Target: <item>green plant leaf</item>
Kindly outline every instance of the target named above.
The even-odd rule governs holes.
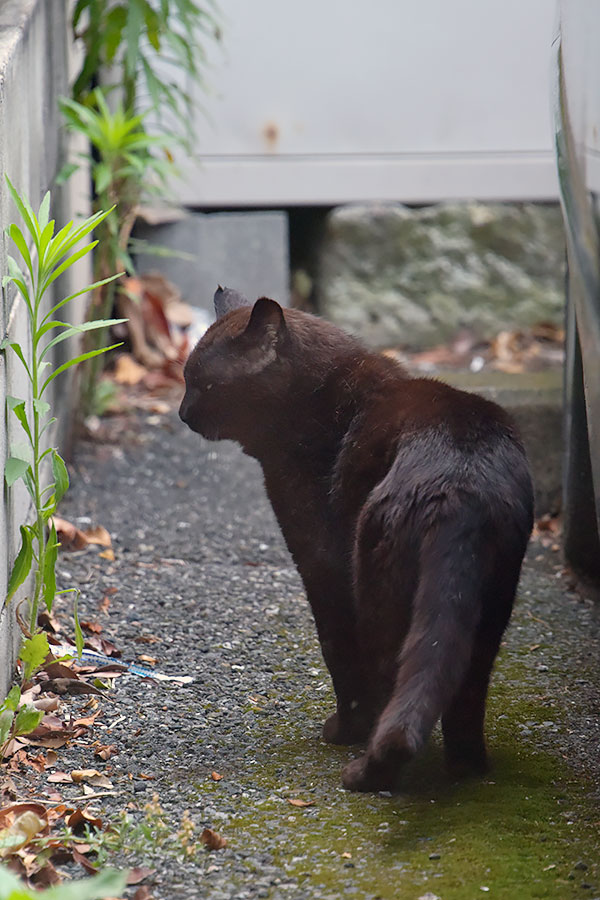
[[[76,326],[67,327],[63,332],[48,343],[40,355],[40,361],[45,356],[49,349],[61,342],[73,336],[94,330],[105,328],[128,321],[128,319],[109,319],[105,320],[95,320]]]
[[[80,169],[80,163],[68,162],[61,168],[55,179],[56,185],[60,186],[67,182],[74,173]]]
[[[1,749],[8,739],[12,729],[12,725],[14,716],[14,712],[10,709],[6,708],[0,712],[0,747]]]
[[[44,587],[43,592],[43,597],[47,610],[51,611],[56,591],[56,564],[58,553],[59,544],[54,523],[52,523],[48,543],[45,549],[43,570],[42,574]]]
[[[31,443],[32,439],[29,423],[27,417],[25,406],[25,401],[20,399],[8,396],[7,399],[7,405],[13,412],[21,424]]]
[[[47,637],[44,632],[37,632],[25,640],[22,646],[19,658],[24,664],[24,681],[28,681],[31,676],[44,662],[49,652],[49,646]]]
[[[6,604],[10,601],[19,587],[24,583],[31,570],[32,564],[32,536],[30,531],[26,525],[20,527],[22,541],[20,550],[15,560],[8,584],[6,599]]]
[[[17,342],[13,342],[8,345],[10,347],[20,360],[25,369],[27,374],[30,381],[32,380],[30,370],[28,365],[25,360],[23,352],[20,346]]]
[[[47,414],[50,410],[50,404],[38,398],[34,398],[33,403],[34,407],[37,412],[39,416],[43,416]]]
[[[63,299],[53,307],[43,319],[42,323],[48,324],[46,320],[51,316],[59,309],[67,303],[76,298],[121,277],[125,273],[121,272],[96,282],[69,296]],[[67,323],[59,323],[63,324],[67,325]]]
[[[57,451],[53,448],[52,453],[52,463],[53,475],[55,482],[56,503],[58,504],[66,492],[69,486],[69,475],[64,461]]]
[[[37,218],[41,234],[48,224],[49,217],[50,201],[51,197],[50,192],[46,192],[40,206]]]
[[[27,229],[34,240],[37,241],[39,230],[33,211],[27,200],[21,198],[18,194],[7,175],[5,175],[6,182],[14,202],[25,223]]]
[[[34,706],[27,705],[19,709],[16,715],[14,726],[14,736],[27,734],[34,730],[39,724],[44,715],[44,710],[37,710]]]
[[[31,279],[33,280],[33,268],[30,254],[24,237],[21,231],[16,224],[12,223],[8,228],[8,232],[15,245],[18,249],[29,271]]]
[[[93,170],[96,192],[99,194],[106,190],[112,182],[112,173],[110,167],[105,162],[101,162],[94,166]]]
[[[49,889],[42,894],[31,894],[32,900],[82,900],[100,900],[111,897],[120,896],[123,892],[126,884],[127,874],[110,869],[106,869],[96,875],[85,879],[61,884]]]
[[[116,348],[122,345],[122,341],[113,345],[103,348],[85,353],[75,358],[68,361],[56,369],[45,381],[40,392],[40,395],[44,393],[49,384],[59,375],[66,370],[75,365]]]
[[[67,258],[48,273],[44,278],[41,285],[41,292],[45,293],[48,288],[61,274],[94,249],[98,241],[92,241],[84,246]]]
[[[5,466],[5,478],[7,486],[10,487],[18,480],[24,476],[30,466],[29,462],[20,458],[15,456],[12,456],[7,459]]]
[[[79,619],[78,610],[79,590],[76,590],[74,597],[74,613],[73,611],[75,634],[75,641],[78,657],[81,658],[85,642]]]
[[[3,702],[1,708],[5,708],[13,711],[13,712],[17,710],[20,701],[21,695],[21,690],[19,685],[14,685],[9,692],[9,693]]]

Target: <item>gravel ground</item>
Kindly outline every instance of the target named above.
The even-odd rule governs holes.
[[[476,863],[462,889],[443,868],[450,826],[441,834],[429,810],[478,804],[483,792],[503,790],[502,755],[541,753],[561,767],[560,786],[551,774],[557,816],[588,826],[600,793],[599,627],[595,604],[569,589],[557,553],[533,544],[523,576],[519,606],[497,674],[490,736],[500,747],[500,776],[453,795],[443,781],[439,747],[435,738],[412,787],[401,798],[349,794],[341,789],[340,768],[357,750],[325,746],[320,739],[320,726],[334,702],[298,574],[291,563],[263,490],[259,467],[231,444],[207,444],[180,425],[174,411],[166,415],[137,412],[103,425],[105,441],[80,442],[70,468],[72,486],[60,509],[61,515],[83,526],[89,521],[105,526],[112,535],[115,561],[99,558],[99,547],[59,557],[60,586],[81,586],[81,618],[98,621],[128,661],[148,653],[162,673],[194,676],[192,685],[164,684],[130,676],[118,677],[91,739],[59,751],[59,768],[104,767],[116,789],[93,803],[105,820],[115,820],[123,809],[136,821],[145,815],[140,810],[157,794],[169,832],[180,830],[185,810],[199,832],[206,825],[228,838],[228,848],[212,853],[199,846],[188,855],[149,841],[146,858],[127,856],[128,863],[151,865],[153,898],[332,898],[347,894],[361,898],[476,897],[494,875]],[[542,854],[526,863],[566,885],[530,896],[600,896],[600,881],[593,871],[598,852],[584,832],[579,842],[552,845],[563,857]],[[117,745],[120,753],[99,766],[89,745],[92,739]],[[494,897],[520,897],[509,877],[498,874]],[[80,793],[80,787],[59,786],[66,800]],[[106,592],[111,598],[107,613],[98,610]],[[526,826],[543,830],[538,817]],[[414,839],[401,838],[415,826]],[[290,798],[312,805],[293,806]]]

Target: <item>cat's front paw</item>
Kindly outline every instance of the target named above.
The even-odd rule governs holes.
[[[344,717],[340,716],[339,712],[335,712],[324,723],[322,732],[323,740],[329,743],[345,745],[366,742],[371,730],[371,723],[358,716],[352,716]]]

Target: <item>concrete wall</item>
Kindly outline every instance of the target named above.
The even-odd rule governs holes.
[[[25,194],[36,210],[47,189],[52,191],[51,215],[60,226],[79,213],[88,214],[85,177],[71,180],[66,188],[55,188],[54,180],[65,159],[67,148],[57,103],[59,97],[68,94],[72,50],[68,25],[70,4],[64,0],[3,0],[0,4],[0,228],[0,274],[6,274],[6,255],[11,249],[4,231],[12,221],[21,224],[5,184],[6,173],[19,192]],[[31,517],[30,501],[21,482],[7,491],[2,477],[3,491],[0,506],[0,609],[6,592],[7,580],[20,543],[19,525]],[[29,387],[23,368],[10,350],[0,356],[0,472],[12,442],[24,439],[17,422],[6,414],[5,396],[29,397]],[[0,699],[4,696],[11,676],[19,639],[13,611],[30,586],[25,585],[7,609],[3,608],[0,615]],[[25,308],[16,291],[10,286],[2,291],[0,331],[21,342],[27,342],[28,326]],[[47,299],[55,301],[87,284],[89,276],[88,264],[84,264],[55,283],[53,296]],[[58,379],[55,393],[51,400],[54,414],[60,417],[60,437],[56,433],[50,438],[55,443],[64,434],[69,392],[67,384]],[[80,320],[85,304],[84,297],[70,316]]]

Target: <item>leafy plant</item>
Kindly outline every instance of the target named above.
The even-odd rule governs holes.
[[[108,869],[90,878],[57,885],[41,891],[27,888],[20,879],[4,866],[0,866],[0,900],[101,900],[121,894],[126,884],[126,874],[113,870]]]
[[[151,179],[154,175],[154,186],[164,183],[171,165],[166,157],[161,158],[152,151],[165,146],[165,137],[148,135],[143,126],[144,114],[132,115],[118,102],[111,111],[101,89],[96,89],[91,96],[89,107],[68,98],[61,101],[61,108],[70,128],[84,135],[94,151],[91,160],[91,171],[95,189],[94,210],[111,209],[111,213],[99,223],[99,243],[94,258],[94,277],[105,284],[93,294],[88,315],[90,319],[106,320],[112,311],[115,299],[116,283],[105,278],[117,268],[134,269],[128,250],[128,241],[142,193],[153,190]],[[99,361],[94,359],[87,367],[83,392],[84,405],[88,412],[92,407],[98,381]],[[105,341],[107,327],[102,326],[91,334],[88,349],[99,350]],[[83,154],[84,160],[89,161],[88,154]]]
[[[117,86],[121,91],[125,109],[132,112],[139,108],[161,111],[157,124],[173,138],[177,134],[162,114],[166,110],[170,110],[172,123],[176,122],[180,130],[179,139],[191,139],[191,97],[183,85],[192,81],[200,82],[206,57],[203,40],[219,38],[220,31],[216,16],[216,4],[209,0],[203,6],[193,0],[117,0],[108,5],[104,0],[78,0],[74,8],[72,24],[75,38],[82,41],[85,49],[83,62],[73,87],[73,98],[80,103],[87,103],[97,84],[102,71],[102,84]],[[173,74],[165,77],[165,62]],[[160,59],[162,66],[160,72],[155,65]]]
[[[29,705],[19,706],[21,699],[21,691],[19,686],[14,686],[0,706],[0,762],[4,757],[5,750],[9,742],[20,735],[27,734],[34,730],[43,718],[44,712]]]
[[[8,257],[9,274],[3,278],[2,285],[13,283],[23,299],[30,324],[29,345],[23,346],[7,337],[0,343],[0,350],[11,348],[24,367],[31,389],[31,404],[24,398],[7,397],[7,406],[19,423],[26,439],[25,443],[13,445],[5,466],[5,478],[8,488],[21,478],[33,502],[35,522],[21,525],[21,546],[10,575],[6,601],[10,600],[32,571],[35,576],[33,595],[30,599],[29,640],[35,640],[39,604],[42,600],[50,611],[56,591],[55,569],[59,544],[52,517],[69,484],[66,464],[53,446],[44,447],[49,428],[57,419],[50,416],[50,405],[47,398],[49,387],[60,374],[83,361],[104,353],[104,347],[70,357],[56,368],[52,367],[48,354],[61,342],[80,334],[107,327],[107,321],[90,321],[76,327],[55,316],[69,302],[86,292],[109,282],[117,276],[111,275],[62,299],[46,310],[45,297],[57,278],[97,245],[95,240],[76,250],[77,245],[108,217],[110,211],[99,211],[79,224],[70,222],[55,234],[55,221],[49,219],[51,196],[46,194],[36,215],[26,199],[19,196],[7,177],[8,187],[25,226],[25,233],[13,222],[6,231],[21,255],[26,274],[12,256]],[[25,668],[36,665],[43,647],[26,642],[24,652],[31,657]],[[52,478],[46,484],[43,471],[47,463],[51,464]]]

